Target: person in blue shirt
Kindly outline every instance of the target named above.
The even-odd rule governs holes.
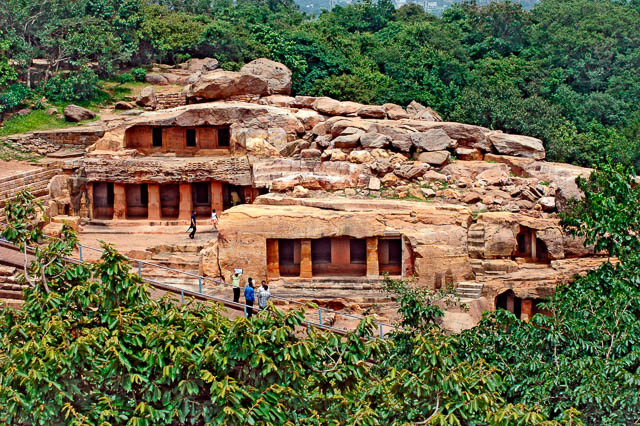
[[[253,314],[253,306],[255,299],[254,285],[252,278],[248,278],[248,282],[245,288],[244,293],[245,299],[245,303],[247,306],[246,310],[247,312],[247,318],[251,318]]]

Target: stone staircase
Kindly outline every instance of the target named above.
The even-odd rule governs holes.
[[[39,169],[0,178],[0,220],[4,220],[4,210],[7,200],[12,200],[20,192],[28,188],[34,196],[43,203],[49,199],[48,184],[52,177],[60,172],[56,169]]]
[[[484,225],[475,223],[469,227],[467,240],[468,242],[468,248],[469,256],[472,260],[472,269],[474,265],[473,259],[474,260],[484,257],[485,232]]]
[[[458,282],[456,286],[456,291],[460,297],[460,298],[465,299],[476,299],[481,297],[483,287],[483,283],[479,282]]]
[[[156,94],[157,104],[156,109],[159,110],[167,109],[176,107],[186,105],[186,96],[182,93],[174,92],[176,93],[162,93]]]
[[[22,291],[24,290],[25,286],[19,283],[17,279],[19,272],[15,267],[0,265],[0,305],[4,302],[11,306],[19,306],[22,302]]]

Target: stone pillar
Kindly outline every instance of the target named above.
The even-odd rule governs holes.
[[[521,320],[526,321],[528,322],[531,318],[533,314],[533,299],[523,299],[521,303]]]
[[[114,202],[113,207],[114,211],[113,215],[113,219],[117,220],[120,219],[126,219],[126,211],[127,207],[126,202],[126,194],[125,185],[120,183],[114,183],[113,187],[114,193]]]
[[[537,257],[537,253],[536,238],[536,232],[534,229],[531,233],[531,257],[534,261]]]
[[[267,241],[267,277],[269,280],[273,279],[277,279],[280,277],[279,266],[279,245],[277,239],[271,239]]]
[[[189,220],[191,216],[193,209],[191,186],[191,183],[179,183],[179,215],[178,219],[185,220]]]
[[[367,267],[367,277],[377,277],[380,275],[379,270],[378,247],[378,237],[371,237],[367,239],[366,243],[367,253],[366,265]]]
[[[161,209],[160,192],[160,188],[159,184],[151,184],[151,183],[147,185],[148,189],[148,220],[159,220],[162,218]]]
[[[311,246],[311,239],[301,239],[301,248],[300,271],[300,278],[312,278],[312,269]]]
[[[88,207],[89,219],[93,219],[95,216],[94,208],[93,187],[93,183],[88,183],[87,185],[87,189]]]
[[[223,209],[223,193],[222,186],[223,188],[222,182],[212,181],[211,184],[211,203],[212,209],[215,209],[217,214],[219,218],[222,213]]]

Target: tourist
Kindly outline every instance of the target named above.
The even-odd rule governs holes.
[[[190,227],[186,231],[191,230],[191,232],[189,235],[189,236],[193,240],[196,232],[196,213],[197,212],[193,211],[191,217]]]
[[[233,296],[233,300],[235,303],[239,303],[240,293],[240,280],[241,274],[239,271],[235,271],[233,277],[232,275]]]
[[[266,309],[267,305],[268,302],[271,296],[271,295],[268,289],[268,285],[264,279],[261,284],[263,285],[258,289],[257,293],[258,303],[260,310],[262,310]]]
[[[217,214],[215,209],[213,209],[211,214],[211,218],[214,229],[217,230],[217,226],[218,222]]]
[[[244,292],[246,308],[245,307],[247,314],[247,318],[251,318],[253,313],[253,306],[255,298],[254,287],[253,283],[252,278],[249,278],[246,286]]]

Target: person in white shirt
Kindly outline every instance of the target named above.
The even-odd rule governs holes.
[[[258,289],[257,294],[258,303],[260,310],[264,310],[267,306],[267,304],[271,296],[271,294],[268,289],[268,284],[267,286],[266,281],[263,280],[261,284],[263,285]]]
[[[211,218],[214,229],[218,230],[217,229],[218,221],[217,214],[215,209],[213,209],[211,214]]]

